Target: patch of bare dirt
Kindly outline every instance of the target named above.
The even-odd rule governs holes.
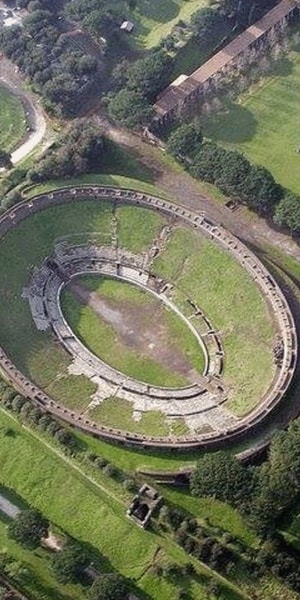
[[[154,298],[150,302],[137,304],[131,301],[125,302],[118,302],[103,296],[98,292],[90,292],[85,286],[78,282],[73,281],[67,286],[79,302],[92,308],[99,318],[114,328],[117,340],[124,346],[143,356],[154,360],[168,368],[184,376],[193,383],[201,377],[191,365],[186,356],[181,352],[179,340],[174,339],[166,322],[164,315],[165,308],[162,302]],[[199,346],[199,353],[202,351]]]

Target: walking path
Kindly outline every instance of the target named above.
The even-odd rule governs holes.
[[[27,125],[29,128],[27,134],[19,146],[11,154],[12,163],[15,165],[27,157],[42,140],[45,135],[47,126],[43,112],[36,98],[30,93],[23,88],[23,80],[20,75],[17,68],[7,59],[3,57],[0,60],[0,80],[9,90],[13,94],[19,98],[23,104],[26,116]]]
[[[11,518],[15,518],[21,511],[21,509],[8,500],[8,499],[1,494],[0,495],[0,511],[5,514],[9,517]]]

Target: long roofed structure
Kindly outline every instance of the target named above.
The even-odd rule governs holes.
[[[262,18],[239,35],[189,76],[182,74],[175,80],[159,95],[154,107],[156,113],[155,122],[162,125],[180,115],[182,111],[197,99],[203,97],[210,87],[213,81],[232,70],[241,58],[252,53],[256,55],[263,50],[266,38],[272,45],[291,20],[297,16],[299,11],[299,0],[282,0]]]

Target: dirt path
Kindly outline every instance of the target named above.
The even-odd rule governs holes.
[[[10,518],[15,518],[21,511],[21,509],[12,503],[6,498],[1,494],[0,495],[0,511],[7,515]]]
[[[263,219],[249,213],[243,206],[232,214],[224,205],[220,204],[201,189],[201,185],[183,170],[175,168],[165,161],[161,150],[142,141],[141,138],[124,129],[111,125],[108,120],[99,115],[95,115],[96,122],[103,127],[111,138],[126,149],[130,149],[137,157],[140,163],[152,173],[155,184],[165,191],[176,201],[190,209],[197,211],[203,211],[217,223],[221,223],[237,237],[255,246],[260,246],[267,242],[277,247],[285,253],[300,261],[300,245],[289,236],[275,230]]]
[[[31,93],[24,89],[24,83],[16,67],[7,59],[3,57],[0,60],[0,81],[16,96],[21,100],[25,112],[27,125],[29,129],[18,147],[11,153],[12,163],[15,165],[27,157],[42,140],[45,136],[47,127],[45,118],[42,110],[39,105],[38,101]]]

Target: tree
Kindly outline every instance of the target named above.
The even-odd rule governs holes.
[[[157,95],[168,83],[172,67],[172,59],[165,51],[160,50],[151,53],[150,55],[145,58],[137,60],[127,71],[127,81],[126,86],[128,90],[134,91],[144,96],[150,102],[154,101]]]
[[[200,497],[204,496],[215,497],[220,500],[226,501],[230,503],[234,506],[246,506],[249,500],[252,488],[252,477],[251,470],[242,465],[234,456],[233,456],[220,451],[213,454],[207,454],[199,460],[195,469],[191,476],[190,484],[191,490],[193,495]]]
[[[89,594],[89,598],[92,600],[127,600],[129,593],[129,585],[126,579],[120,575],[116,573],[110,573],[101,575],[95,580],[90,589]]]
[[[201,128],[199,122],[194,121],[191,123],[185,123],[178,127],[170,136],[167,145],[167,151],[172,155],[179,158],[189,157],[190,158],[197,153],[200,149],[202,142],[202,133]]]
[[[75,439],[73,435],[68,430],[61,428],[55,434],[55,439],[61,444],[70,448],[75,446]]]
[[[214,183],[220,173],[221,166],[226,157],[226,150],[212,142],[204,142],[199,151],[193,159],[193,164],[190,168],[190,173],[195,177],[209,182]]]
[[[271,443],[268,462],[262,465],[257,472],[257,480],[254,497],[252,503],[251,518],[256,527],[263,533],[272,533],[279,519],[294,505],[295,501],[298,497],[300,485],[300,420],[298,419],[291,424],[287,430],[278,434]]]
[[[8,532],[10,537],[25,546],[33,548],[39,546],[41,538],[48,534],[49,522],[41,513],[33,509],[28,509],[19,513],[13,521],[12,520],[8,527]]]
[[[11,154],[3,150],[0,150],[0,168],[10,169],[13,166],[11,158]]]
[[[274,178],[270,172],[264,167],[255,165],[251,165],[247,175],[239,184],[240,198],[245,201],[248,206],[260,214],[265,214],[273,210],[274,205],[279,201],[282,196],[283,191],[281,186],[275,182]]]
[[[21,410],[21,409],[25,403],[25,399],[24,397],[20,395],[17,395],[13,398],[12,403],[12,410],[16,411],[18,414]]]
[[[209,38],[213,29],[221,19],[219,12],[215,9],[208,7],[197,10],[193,15],[192,13],[191,21],[191,25],[195,38],[199,41],[203,42]]]
[[[55,574],[59,582],[63,583],[74,582],[81,576],[83,571],[88,565],[90,561],[89,557],[85,550],[78,544],[74,543],[70,543],[63,548],[60,552],[56,553],[52,559],[52,566]]]
[[[282,199],[277,206],[275,211],[274,222],[281,226],[288,227],[292,233],[300,233],[300,197],[288,192]]]
[[[244,180],[248,176],[250,169],[250,163],[242,154],[236,151],[226,151],[225,160],[220,161],[219,169],[215,181],[216,185],[225,193],[232,195],[239,196],[240,194],[240,188]]]
[[[126,89],[121,91],[112,98],[109,103],[109,112],[111,117],[117,121],[132,129],[139,128],[149,122],[153,114],[153,110],[149,105],[144,97],[140,93]]]

